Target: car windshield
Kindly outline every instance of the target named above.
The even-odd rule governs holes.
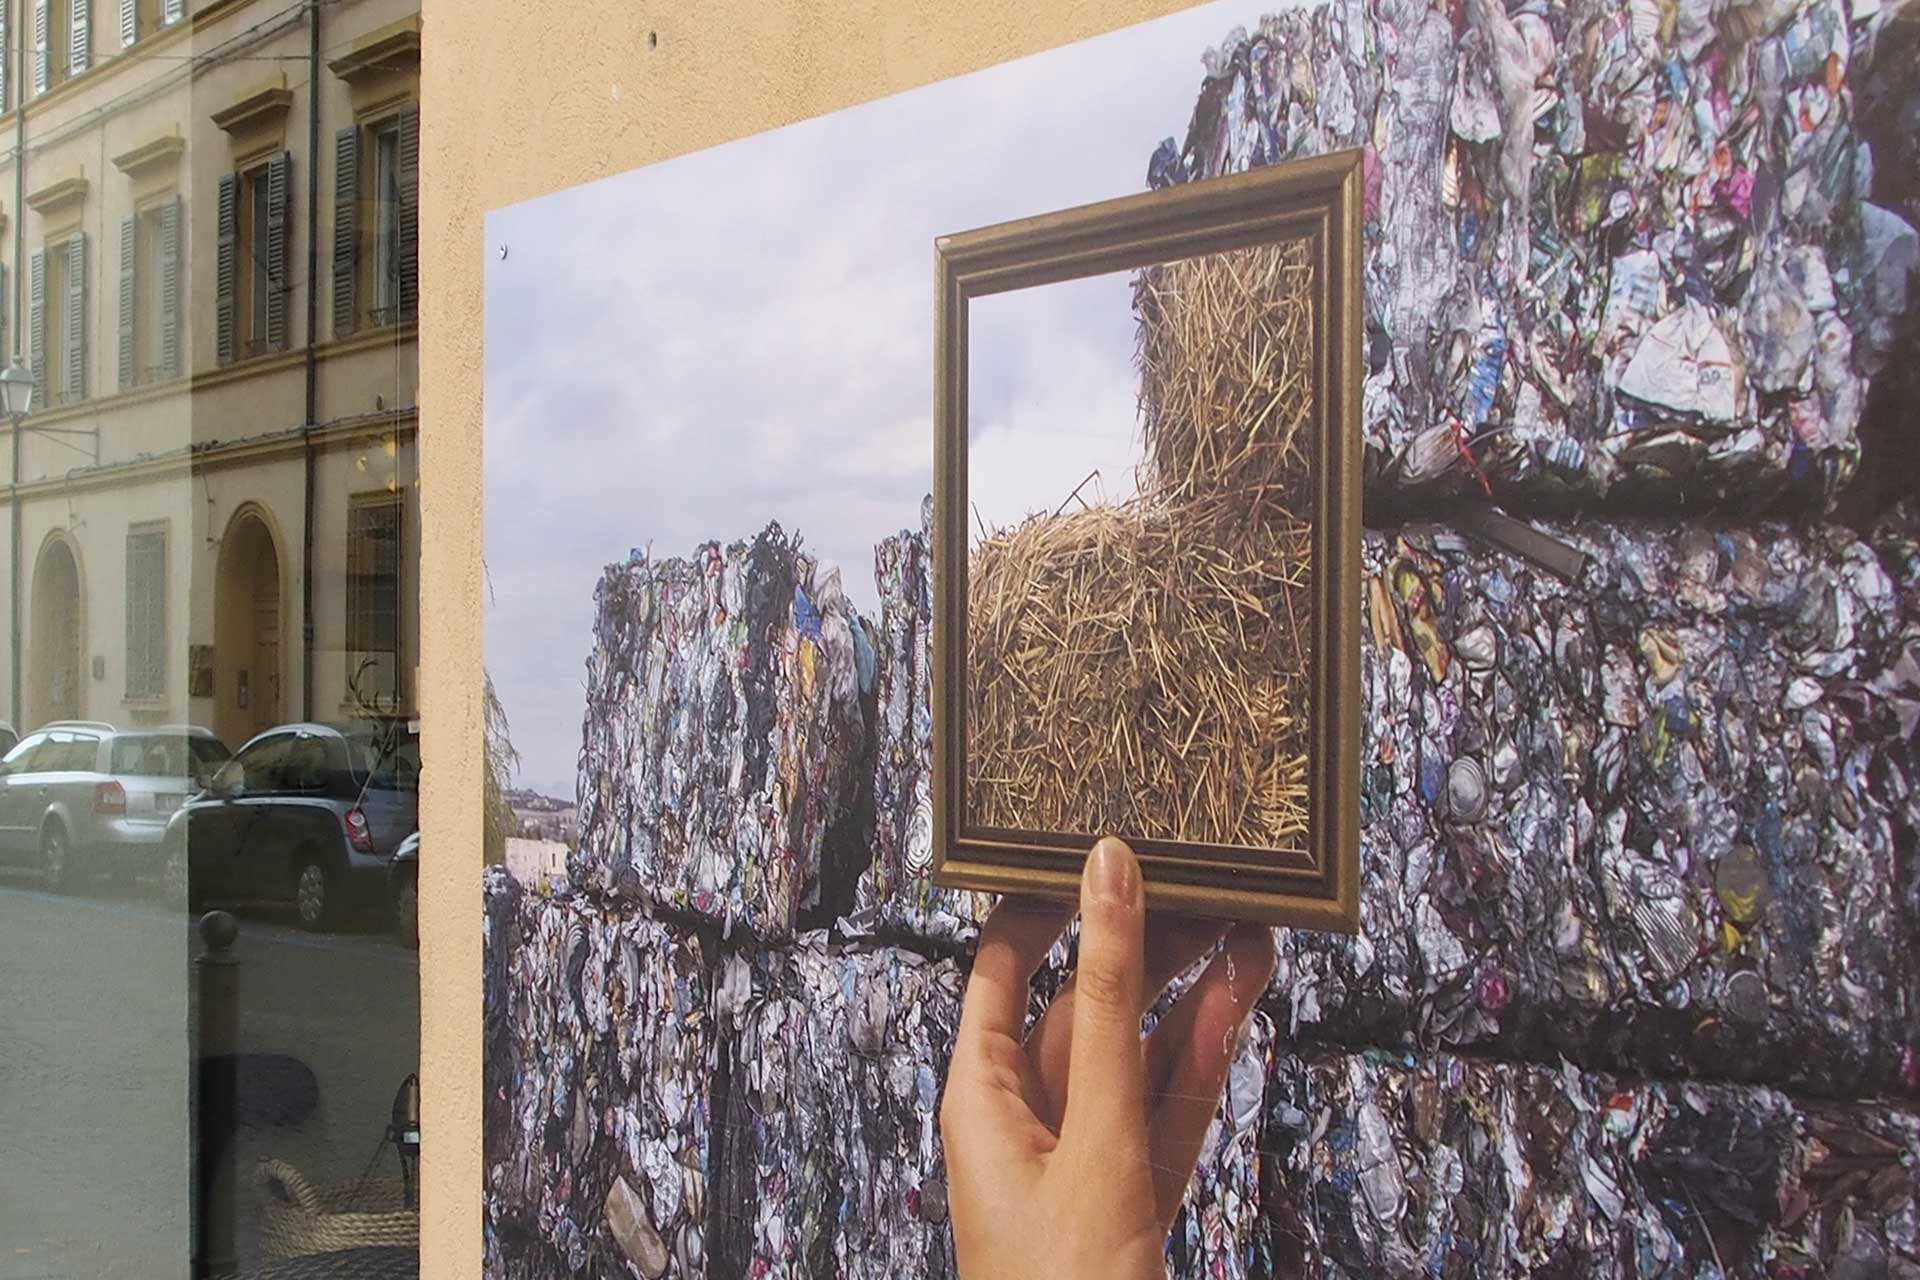
[[[127,735],[116,738],[112,745],[111,772],[119,776],[181,778],[210,776],[229,756],[224,746],[215,739],[197,736],[152,734],[148,735]]]

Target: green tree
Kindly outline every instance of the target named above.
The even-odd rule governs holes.
[[[511,742],[507,715],[489,673],[485,676],[483,699],[485,768],[484,775],[484,859],[489,866],[505,862],[505,840],[517,830],[517,820],[505,797],[521,759]]]

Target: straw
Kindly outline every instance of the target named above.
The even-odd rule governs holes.
[[[969,819],[978,825],[1089,834],[1102,833],[1285,849],[1303,844],[1308,822],[1309,636],[1312,618],[1310,471],[1312,279],[1304,245],[1296,241],[1154,267],[1135,281],[1145,445],[1141,496],[1126,503],[1034,518],[992,533],[973,550],[969,573],[967,720]]]

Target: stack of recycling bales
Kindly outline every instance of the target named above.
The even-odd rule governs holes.
[[[1192,120],[1151,158],[1149,183],[1163,187],[1352,147],[1364,148],[1368,347],[1366,434],[1374,498],[1487,485],[1504,496],[1723,506],[1737,510],[1836,494],[1856,468],[1869,380],[1897,360],[1910,269],[1920,246],[1899,192],[1907,185],[1899,88],[1871,98],[1877,120],[1860,115],[1852,84],[1871,63],[1912,99],[1912,39],[1882,55],[1911,6],[1831,0],[1737,3],[1574,0],[1522,7],[1481,0],[1441,7],[1405,0],[1341,0],[1278,12],[1205,54],[1206,77]]]
[[[1169,1245],[1172,1274],[1914,1275],[1920,1268],[1920,1035],[1920,505],[1847,529],[1817,518],[1855,464],[1911,318],[1911,133],[1866,117],[1849,84],[1870,65],[1876,112],[1903,121],[1918,109],[1911,63],[1884,54],[1903,8],[1870,0],[1521,6],[1346,0],[1281,13],[1214,51],[1186,141],[1153,158],[1156,185],[1354,145],[1366,148],[1369,494],[1392,521],[1364,546],[1362,933],[1350,939],[1280,931],[1280,968],[1235,1062],[1221,1115]],[[782,536],[614,567],[603,584],[582,763],[583,845],[550,898],[492,872],[487,884],[486,1273],[493,1277],[946,1274],[951,1270],[936,1115],[971,944],[989,899],[932,888],[928,872],[930,529],[924,517],[875,554],[882,618],[871,631]],[[1542,528],[1586,559],[1569,579],[1460,534],[1429,501],[1435,490],[1526,499]],[[1174,358],[1171,293],[1141,296],[1145,398],[1211,359],[1204,343]],[[1148,489],[1179,484],[1183,456],[1170,438],[1155,447]],[[1070,937],[1035,982],[1037,1014],[1072,962]],[[1243,373],[1206,391],[1231,403]]]
[[[707,543],[688,558],[657,561],[642,553],[608,569],[598,588],[595,639],[587,670],[588,705],[579,773],[580,842],[569,871],[578,886],[740,926],[762,937],[783,937],[803,910],[819,901],[824,866],[833,860],[836,821],[855,808],[867,746],[859,668],[870,641],[833,568],[825,571],[775,524],[748,542]]]

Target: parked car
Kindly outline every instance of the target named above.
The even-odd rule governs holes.
[[[303,928],[328,928],[351,904],[384,901],[391,857],[418,825],[419,737],[402,721],[284,725],[253,738],[221,769],[207,789],[181,807],[167,827],[166,892],[172,902],[188,905],[214,901],[272,901],[292,904]]]
[[[404,841],[394,855],[389,870],[389,895],[396,936],[403,945],[413,948],[418,947],[418,862],[420,839],[418,831]]]
[[[0,758],[12,751],[19,741],[19,735],[16,728],[11,722],[0,720]]]
[[[168,821],[189,796],[204,786],[231,754],[208,730],[182,726],[122,729],[104,723],[75,721],[51,723],[15,745],[0,761],[0,858],[39,866],[49,886],[62,891],[79,886],[101,870],[129,877],[160,870],[160,852]]]

